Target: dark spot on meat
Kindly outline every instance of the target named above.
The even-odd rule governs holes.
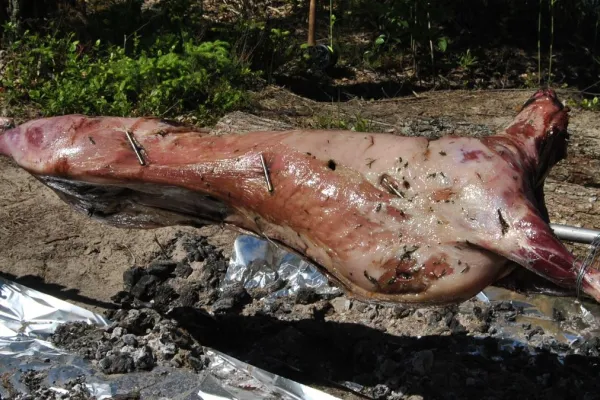
[[[313,155],[309,152],[305,153],[309,156],[311,156]]]
[[[431,149],[427,148],[424,153],[424,160],[428,160],[430,155],[430,150]]]
[[[469,271],[470,267],[468,264],[465,264],[465,267],[459,272],[462,274],[463,274]]]
[[[370,138],[370,145],[367,147],[369,148],[373,146],[374,144],[374,136],[371,135],[369,138]]]
[[[403,254],[401,258],[402,262],[403,261],[411,259],[413,253],[417,251],[419,248],[419,246],[413,245],[405,245],[403,248],[404,253]]]
[[[55,173],[60,176],[61,175],[67,175],[69,171],[70,167],[67,157],[62,157],[56,162],[55,167]]]
[[[451,272],[450,266],[446,260],[446,254],[441,254],[439,255],[435,255],[429,258],[423,265],[426,274],[437,278],[441,278]]]
[[[336,169],[336,164],[334,160],[330,159],[327,164],[327,165],[329,169],[334,170]]]
[[[387,214],[394,218],[399,219],[406,219],[407,217],[403,210],[399,210],[393,207],[388,207],[387,210]]]
[[[92,137],[90,135],[88,138],[90,142],[94,145],[96,144],[96,143]]]
[[[408,165],[408,162],[407,161],[404,165],[405,169]]]
[[[378,203],[378,205],[376,207],[375,211],[377,212],[381,211],[382,205],[382,203]]]
[[[403,186],[405,189],[409,189],[410,187],[410,183],[408,181],[404,180],[403,182]]]
[[[442,151],[441,151],[438,153],[442,156],[446,156],[448,154],[446,152]]]
[[[500,209],[498,209],[497,212],[498,212],[499,222],[500,222],[502,235],[504,235],[508,232],[509,228],[509,226],[502,214]]]
[[[163,130],[161,130],[157,132],[158,135],[162,137],[165,137],[167,134],[168,133]]]
[[[93,216],[95,212],[95,208],[93,207],[89,207],[91,208],[87,209],[87,216],[89,217],[93,217]]]
[[[458,260],[458,265],[461,265],[462,263],[462,261],[460,260]]]
[[[364,274],[365,278],[371,283],[376,286],[379,286],[379,282],[374,278],[368,274],[366,270],[365,269]]]
[[[476,174],[479,179],[482,180],[483,180],[481,175],[479,175],[481,174],[477,172]]]
[[[367,159],[367,162],[366,164],[370,169],[372,165],[376,160],[372,159]]]
[[[239,149],[235,149],[234,152],[235,153],[239,152]]]
[[[434,201],[438,202],[443,201],[447,202],[451,199],[449,198],[454,195],[454,191],[450,188],[446,188],[444,189],[438,190],[432,193],[431,198]]]
[[[398,160],[401,165],[403,161],[402,157],[399,157]]]
[[[427,175],[429,176],[426,177],[431,178],[435,178],[437,175],[437,173],[433,172],[435,173],[431,173]]]
[[[32,145],[37,147],[41,147],[44,141],[44,136],[43,131],[41,128],[37,127],[33,127],[28,129],[26,134],[28,142]]]
[[[400,279],[405,280],[409,280],[413,278],[412,274],[408,272],[401,272],[397,271],[397,278]]]
[[[511,178],[513,178],[513,180],[517,181],[518,180],[518,176],[515,175]]]
[[[309,214],[309,213],[305,208],[304,212],[307,214]]]
[[[483,151],[479,150],[475,150],[471,151],[463,152],[463,158],[461,162],[473,161],[477,160],[482,156],[489,158],[489,156],[486,156]]]

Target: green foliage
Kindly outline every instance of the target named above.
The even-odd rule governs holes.
[[[583,99],[581,102],[581,107],[585,109],[596,111],[600,111],[600,99],[596,96],[595,96],[591,99]]]
[[[470,49],[467,49],[467,51],[459,57],[459,66],[464,69],[469,70],[477,65],[478,61],[478,59],[476,56],[472,55]]]
[[[244,88],[254,74],[246,67],[233,60],[228,43],[220,41],[196,43],[190,40],[180,41],[170,38],[158,39],[150,49],[140,50],[138,37],[133,39],[133,51],[128,53],[120,46],[102,46],[99,40],[89,46],[84,46],[72,36],[59,38],[48,35],[42,36],[26,32],[8,47],[6,68],[0,82],[4,90],[3,96],[9,105],[17,105],[27,101],[35,103],[45,115],[80,113],[91,115],[113,115],[117,116],[146,115],[170,117],[189,113],[207,122],[222,113],[242,106],[246,99]]]

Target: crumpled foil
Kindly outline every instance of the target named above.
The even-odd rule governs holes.
[[[336,400],[337,398],[318,390],[255,367],[220,352],[212,350],[206,353],[212,359],[209,369],[215,371],[205,378],[205,387],[198,394],[205,400],[225,400],[229,399],[248,400],[258,398],[265,399],[296,399],[319,400]],[[216,386],[221,394],[211,393],[206,393],[206,387]],[[251,387],[251,394],[247,392]]]
[[[271,242],[249,235],[239,235],[236,239],[227,272],[221,285],[222,290],[234,284],[242,284],[247,290],[256,289],[264,289],[269,293],[262,299],[267,301],[294,295],[301,289],[310,289],[320,295],[331,295],[342,294],[338,287],[330,285],[326,276],[321,273],[317,267],[298,256],[282,249]]]
[[[335,400],[336,398],[323,392],[268,372],[211,349],[206,349],[211,362],[207,369],[198,374],[186,370],[167,367],[158,367],[148,372],[137,372],[121,375],[104,375],[90,362],[79,356],[57,348],[47,340],[61,323],[79,321],[106,327],[111,322],[97,314],[14,282],[0,278],[0,376],[6,377],[0,387],[0,398],[6,398],[15,392],[27,394],[28,390],[20,380],[24,371],[31,370],[43,370],[48,374],[43,384],[58,394],[68,393],[62,386],[70,379],[85,375],[85,385],[90,394],[99,400],[139,390],[142,398],[178,398],[208,400],[252,400],[267,399],[290,400]]]

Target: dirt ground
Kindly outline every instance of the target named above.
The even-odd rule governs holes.
[[[51,191],[6,159],[0,159],[0,266],[3,275],[40,290],[93,309],[111,308],[110,297],[122,288],[122,273],[133,264],[144,265],[179,231],[194,231],[190,228],[165,228],[153,230],[123,230],[100,224],[74,212]],[[281,89],[271,88],[256,97],[256,115],[282,122],[282,126],[321,127],[325,124],[337,125],[361,122],[370,130],[417,135],[438,135],[455,131],[470,134],[489,134],[510,122],[519,106],[531,95],[531,91],[432,92],[416,97],[369,102],[355,101],[332,104],[317,103],[301,98]],[[553,222],[596,228],[600,227],[600,115],[587,111],[572,110],[570,126],[571,138],[568,159],[554,168],[546,186],[548,208]],[[224,250],[226,256],[230,253],[235,234],[215,227],[207,227],[198,232],[210,237],[211,243]],[[238,118],[234,115],[223,118],[216,128],[221,131],[235,131]],[[273,126],[271,122],[263,123],[257,118],[256,129]],[[582,255],[586,246],[574,246]],[[249,129],[245,119],[243,129]]]

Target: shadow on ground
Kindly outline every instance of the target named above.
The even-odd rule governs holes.
[[[310,385],[337,387],[342,383],[348,381],[372,387],[371,398],[382,399],[405,398],[398,394],[419,395],[426,399],[600,399],[600,358],[578,355],[557,356],[554,352],[562,347],[557,343],[533,355],[522,348],[511,346],[510,342],[490,337],[480,338],[459,334],[444,336],[402,337],[391,335],[359,324],[330,322],[323,320],[327,310],[315,311],[313,318],[297,321],[283,321],[267,315],[244,316],[231,314],[213,319],[195,308],[180,307],[170,311],[169,317],[174,318],[203,344],[233,356],[261,368]]]

